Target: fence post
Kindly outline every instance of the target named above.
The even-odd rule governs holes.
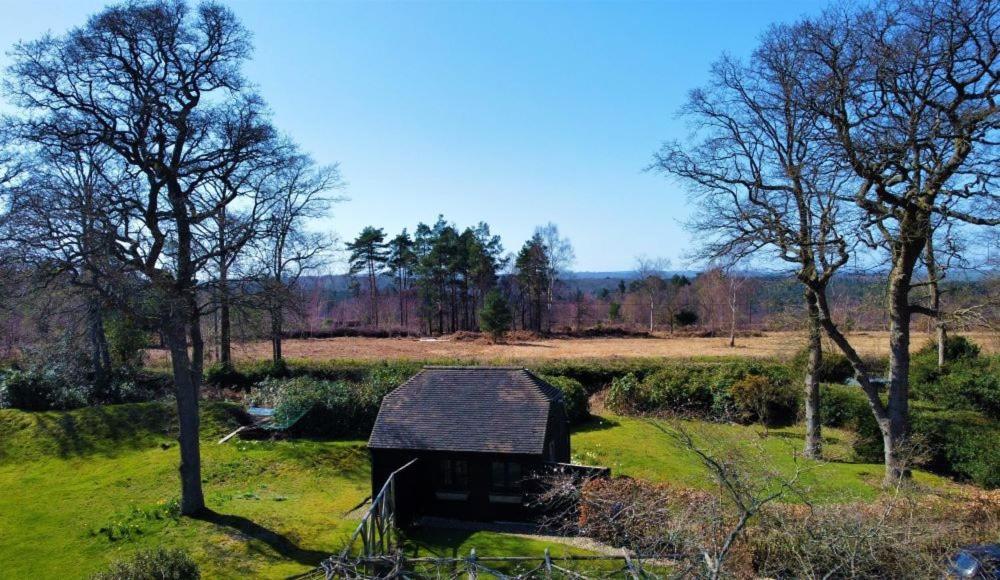
[[[474,547],[470,551],[470,555],[468,559],[468,580],[476,580],[478,573],[476,561],[476,551]]]

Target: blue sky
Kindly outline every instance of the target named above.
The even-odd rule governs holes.
[[[768,24],[820,11],[823,4],[815,2],[371,2],[233,1],[228,3],[254,35],[256,52],[246,71],[273,109],[276,123],[321,162],[340,162],[350,200],[335,206],[332,217],[319,225],[349,239],[369,223],[394,232],[436,219],[439,213],[462,226],[485,220],[503,237],[507,250],[515,251],[537,225],[553,220],[575,245],[578,270],[630,270],[637,255],[668,257],[678,269],[695,240],[680,224],[688,213],[686,195],[680,185],[643,170],[661,141],[686,137],[686,127],[675,115],[690,89],[704,82],[709,65],[723,53],[746,55]],[[80,24],[104,2],[43,2],[11,2],[0,21],[0,45],[6,51],[14,42]]]

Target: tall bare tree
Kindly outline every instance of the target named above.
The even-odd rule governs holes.
[[[657,310],[667,298],[668,286],[663,274],[670,266],[669,260],[662,258],[651,258],[644,256],[636,257],[636,265],[635,269],[636,279],[633,283],[633,288],[642,294],[645,305],[648,305],[648,330],[651,334],[654,330],[655,316]]]
[[[1000,197],[992,189],[1000,169],[997,149],[1000,109],[996,103],[1000,92],[1000,3],[993,0],[917,0],[885,3],[876,8],[836,10],[796,27],[795,34],[808,57],[801,70],[803,104],[822,118],[831,150],[852,172],[855,193],[850,198],[864,214],[871,245],[887,249],[890,266],[887,283],[890,365],[888,396],[885,404],[871,384],[861,381],[883,435],[887,483],[906,475],[900,455],[909,435],[909,397],[910,327],[913,314],[936,315],[934,310],[911,300],[915,267],[925,253],[935,217],[977,225],[1000,225]],[[828,334],[858,369],[862,363],[847,339],[827,322]],[[821,316],[829,322],[830,315],[821,303]]]
[[[693,91],[682,113],[699,129],[692,144],[667,143],[656,156],[653,169],[681,177],[689,186],[699,207],[688,228],[703,235],[702,258],[727,264],[753,256],[764,255],[788,263],[803,286],[803,300],[808,322],[808,363],[804,373],[807,433],[804,452],[811,457],[820,456],[819,369],[822,358],[819,296],[825,296],[832,276],[848,262],[850,242],[842,232],[848,230],[846,214],[837,197],[845,178],[822,138],[821,117],[799,103],[800,82],[797,76],[807,56],[797,48],[793,31],[786,27],[773,27],[763,38],[761,46],[746,63],[725,57],[713,65],[708,86]],[[734,346],[741,279],[730,267],[724,269],[730,318],[730,346]]]
[[[557,225],[551,221],[546,224],[535,228],[534,235],[539,236],[543,243],[548,261],[546,295],[547,299],[546,308],[548,315],[546,319],[546,325],[551,325],[551,312],[555,298],[555,289],[559,279],[567,275],[575,260],[575,252],[569,238],[561,236]]]
[[[279,170],[270,175],[264,187],[272,190],[275,201],[264,221],[264,228],[252,244],[256,271],[253,278],[261,280],[261,296],[270,318],[270,331],[273,364],[282,363],[282,337],[285,311],[296,289],[300,276],[320,266],[320,259],[334,244],[331,236],[309,230],[310,221],[327,215],[330,205],[343,199],[330,194],[343,186],[337,165],[319,166],[309,157],[300,153],[294,153],[285,158],[279,165]]]
[[[62,36],[49,36],[14,46],[6,91],[26,113],[17,124],[21,137],[42,145],[75,149],[100,145],[111,150],[136,178],[128,189],[117,189],[115,209],[125,216],[124,225],[115,232],[114,259],[148,282],[159,299],[161,330],[171,354],[180,428],[181,512],[188,516],[204,510],[200,462],[198,401],[205,347],[199,323],[198,272],[215,254],[196,252],[196,225],[219,214],[221,207],[236,202],[234,197],[219,198],[206,194],[204,185],[222,168],[258,156],[260,148],[274,137],[262,102],[243,79],[240,68],[251,52],[250,37],[227,7],[205,2],[193,10],[183,2],[154,0],[111,6]]]

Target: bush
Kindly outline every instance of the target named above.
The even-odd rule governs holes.
[[[965,337],[958,335],[950,335],[946,338],[945,345],[945,362],[952,361],[977,358],[980,354],[981,348],[976,344]],[[924,355],[932,355],[936,361],[938,350],[938,344],[936,340],[930,340],[914,354],[917,356]]]
[[[216,364],[212,364],[205,370],[205,384],[220,388],[225,388],[239,390],[247,390],[251,385],[250,379],[244,374],[240,372],[232,365]]]
[[[732,386],[731,394],[740,418],[746,421],[757,421],[767,426],[792,425],[797,419],[799,402],[798,391],[790,386],[787,382],[778,380],[762,375],[749,375]]]
[[[580,382],[569,377],[553,375],[541,375],[540,378],[557,388],[563,393],[564,403],[568,420],[573,425],[581,423],[590,418],[589,407],[589,400],[586,391]]]
[[[643,381],[643,388],[648,394],[650,404],[659,410],[673,413],[706,415],[711,408],[714,400],[713,390],[705,368],[683,365],[666,367],[646,377]]]
[[[911,364],[911,391],[915,399],[932,402],[950,409],[976,409],[995,419],[1000,418],[1000,357],[963,357],[947,363],[943,369],[938,369],[936,355],[924,353],[913,357]]]
[[[687,327],[696,324],[698,320],[698,316],[696,312],[687,309],[683,309],[674,314],[674,322],[681,327]]]
[[[9,407],[29,411],[43,411],[55,409],[64,410],[86,406],[91,391],[88,384],[69,384],[54,370],[12,370],[4,374],[0,380],[0,407]]]
[[[744,360],[726,363],[716,366],[710,379],[712,386],[714,398],[711,413],[711,417],[717,420],[739,420],[744,413],[733,397],[732,388],[749,376],[763,376],[774,382],[788,385],[792,383],[792,371],[788,366],[772,362],[753,360]],[[742,420],[748,420],[743,415]],[[797,408],[795,413],[797,417]]]
[[[866,395],[857,387],[842,385],[825,385],[821,385],[820,408],[821,421],[824,426],[857,430],[860,424],[872,416]]]
[[[251,405],[271,406],[275,409],[274,422],[279,425],[290,425],[295,422],[295,432],[302,435],[325,437],[367,437],[373,425],[382,398],[386,391],[384,386],[375,381],[360,383],[350,383],[346,381],[327,381],[302,376],[285,379],[271,378],[257,383],[250,396]]]
[[[651,409],[648,392],[635,374],[631,372],[613,379],[606,400],[607,407],[616,413],[622,414],[645,413]]]
[[[107,571],[101,572],[92,576],[93,580],[192,580],[200,578],[198,567],[188,554],[182,550],[158,548],[154,550],[145,550],[137,552],[131,556],[112,563]]]
[[[911,407],[911,434],[919,452],[916,465],[933,471],[965,480],[987,488],[1000,487],[1000,448],[997,444],[1000,439],[1000,426],[974,411],[966,410],[944,410],[915,405]],[[883,462],[883,447],[881,434],[874,419],[869,412],[868,418],[859,424],[858,435],[854,444],[854,452],[859,460],[874,462]]]
[[[834,352],[824,352],[822,356],[819,372],[819,381],[829,383],[843,383],[855,375],[852,365],[843,354]],[[804,349],[797,352],[791,362],[792,367],[798,372],[804,374],[808,363],[809,349]]]
[[[113,366],[118,369],[138,369],[142,367],[145,361],[146,349],[149,345],[149,335],[131,317],[120,314],[106,318],[104,325],[109,349]]]

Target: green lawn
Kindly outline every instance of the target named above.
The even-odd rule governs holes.
[[[209,402],[203,408],[203,476],[207,502],[214,514],[198,520],[176,517],[178,456],[172,406],[164,402],[83,409],[64,413],[30,413],[0,409],[0,577],[86,577],[115,558],[144,547],[162,545],[186,548],[199,563],[206,577],[284,577],[306,571],[342,546],[357,522],[343,516],[369,494],[369,465],[363,441],[308,441],[252,442],[235,440],[220,446],[214,442],[235,425],[233,407]],[[695,459],[647,421],[607,416],[580,428],[572,435],[575,461],[611,466],[614,474],[702,487],[710,482]],[[542,555],[546,542],[497,533],[425,531],[414,536],[411,549],[425,555],[466,556],[474,546],[480,555]],[[760,428],[687,422],[688,429],[718,449],[744,446],[761,449],[765,460],[790,471],[792,452],[801,446],[801,429],[779,429],[762,438]],[[855,499],[875,496],[882,466],[811,462],[806,481],[816,496],[826,499]],[[847,433],[826,430],[831,457],[848,458]],[[918,482],[942,486],[946,480],[918,473]],[[581,551],[558,544],[550,547],[554,555]]]
[[[802,426],[765,430],[759,425],[748,426],[690,421],[683,421],[678,424],[696,439],[700,447],[715,454],[722,454],[734,449],[739,450],[757,466],[788,476],[794,473],[797,464],[801,467],[800,485],[812,501],[847,501],[872,498],[879,494],[883,473],[882,464],[850,463],[850,432],[827,428],[823,430],[825,461],[811,461],[797,457],[804,445],[804,430]],[[610,467],[613,474],[690,487],[706,487],[711,485],[711,477],[695,455],[657,427],[671,428],[671,422],[623,417],[607,414],[573,430],[572,442],[573,462]],[[919,471],[914,475],[918,484],[934,487],[953,485],[948,479]]]
[[[341,517],[369,494],[369,466],[363,442],[235,442],[217,446],[215,437],[229,427],[212,415],[224,415],[217,406],[204,413],[203,470],[207,503],[215,513],[202,521],[176,517],[172,506],[178,497],[177,446],[172,443],[169,422],[154,419],[168,410],[155,404],[102,408],[106,421],[99,422],[90,409],[69,413],[28,414],[15,411],[0,411],[0,445],[7,453],[0,463],[0,577],[86,577],[118,556],[137,549],[159,545],[178,546],[189,550],[207,577],[283,577],[308,570],[342,543],[356,524]],[[150,417],[153,430],[126,421],[137,416]]]

